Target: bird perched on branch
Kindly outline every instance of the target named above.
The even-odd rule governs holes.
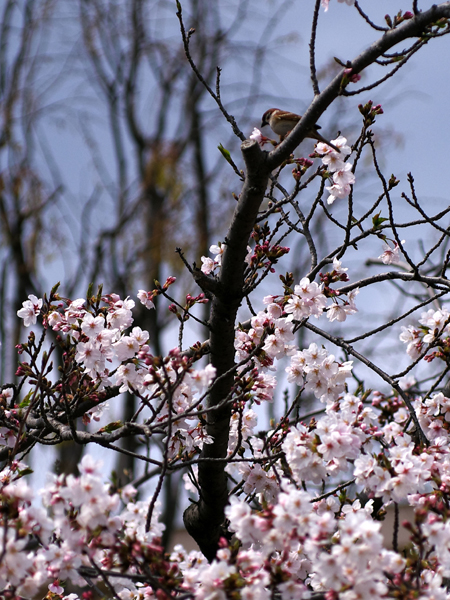
[[[291,112],[285,111],[275,108],[271,108],[264,113],[262,119],[261,128],[268,124],[275,133],[280,136],[280,142],[284,139],[302,118],[301,116]],[[321,127],[317,124],[307,131],[306,137],[308,137],[325,143],[338,152],[340,152],[340,149],[324,138],[318,131]]]

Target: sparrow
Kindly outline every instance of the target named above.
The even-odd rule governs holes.
[[[261,128],[268,124],[275,134],[280,135],[280,142],[286,137],[301,119],[301,116],[291,112],[285,111],[275,108],[271,108],[264,113],[262,119]],[[318,131],[321,127],[316,124],[307,132],[306,137],[320,141],[328,145],[338,152],[340,152],[340,149],[325,139]]]

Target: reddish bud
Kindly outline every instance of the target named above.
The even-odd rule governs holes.
[[[163,285],[163,289],[166,290],[167,290],[169,286],[173,284],[176,280],[176,278],[172,276],[171,276],[167,278],[165,284]]]

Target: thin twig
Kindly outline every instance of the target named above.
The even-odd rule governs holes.
[[[317,30],[319,12],[321,4],[321,0],[316,0],[313,17],[309,47],[310,53],[310,74],[313,87],[314,95],[318,95],[320,92],[317,76],[315,60],[315,46]]]

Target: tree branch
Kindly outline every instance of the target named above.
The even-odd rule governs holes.
[[[245,258],[247,251],[247,245],[268,181],[268,171],[265,166],[264,155],[256,142],[247,140],[242,144],[241,148],[247,168],[247,176],[226,239],[226,246],[223,256],[218,288],[212,302],[210,323],[211,333],[210,338],[211,364],[215,367],[218,378],[234,367],[234,344],[236,315],[243,297]],[[192,503],[184,513],[184,522],[187,530],[196,541],[204,554],[211,561],[215,556],[220,538],[224,533],[224,510],[228,500],[227,479],[224,459],[223,463],[205,461],[199,464],[199,483],[201,491],[199,503]],[[232,406],[228,403],[220,408],[207,414],[207,434],[213,438],[213,443],[204,445],[201,458],[226,458],[228,447],[229,426]],[[213,386],[208,402],[208,407],[217,407],[230,392],[234,384],[234,375],[232,371]]]

